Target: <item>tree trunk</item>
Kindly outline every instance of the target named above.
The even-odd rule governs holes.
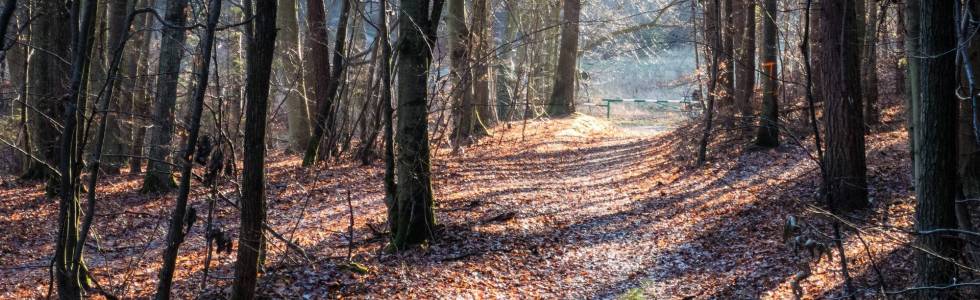
[[[898,58],[894,64],[895,80],[894,84],[896,88],[895,95],[906,96],[906,87],[907,83],[906,72],[907,72],[906,67],[908,63],[905,53],[907,48],[905,44],[906,25],[906,17],[904,13],[905,9],[904,5],[894,5],[896,14],[895,50]]]
[[[155,102],[153,106],[152,119],[153,123],[150,131],[149,158],[141,192],[148,193],[167,192],[175,188],[176,184],[172,177],[172,170],[168,162],[171,155],[175,120],[174,113],[177,95],[177,88],[180,72],[180,67],[186,35],[184,30],[165,26],[162,35]],[[184,26],[186,22],[186,14],[187,0],[168,0],[165,21],[176,26]]]
[[[470,138],[474,127],[473,116],[474,118],[473,71],[470,61],[471,45],[471,35],[466,23],[466,6],[464,0],[448,0],[448,14],[446,21],[449,34],[449,42],[451,49],[450,57],[452,66],[452,71],[451,75],[454,82],[455,91],[458,95],[457,122],[454,132],[454,138],[456,145],[460,145]]]
[[[763,104],[756,144],[763,147],[777,147],[779,144],[779,124],[778,99],[777,95],[778,87],[777,80],[779,67],[777,59],[778,53],[778,42],[776,22],[777,6],[776,0],[764,0],[763,5],[764,16],[763,19],[763,42],[760,69],[762,73]]]
[[[920,29],[919,10],[920,2],[916,0],[905,1],[905,9],[904,9],[906,24],[905,54],[907,62],[906,69],[907,78],[906,81],[906,104],[907,130],[909,138],[912,174],[912,183],[918,182],[919,175],[918,164],[919,156],[917,131],[919,115],[918,101],[920,89],[919,72],[920,55],[919,35]]]
[[[703,166],[707,160],[707,150],[713,127],[715,107],[716,92],[718,88],[720,58],[721,52],[717,50],[722,48],[721,28],[718,20],[720,20],[720,0],[711,0],[711,2],[705,3],[704,16],[705,14],[705,38],[710,41],[711,47],[711,61],[709,65],[710,70],[708,76],[709,81],[704,118],[704,127],[701,139],[699,145],[696,165]]]
[[[958,32],[958,43],[968,45],[966,48],[961,48],[959,53],[961,59],[960,64],[960,90],[969,91],[972,96],[964,101],[959,101],[958,146],[958,168],[959,184],[961,189],[957,195],[959,200],[974,199],[980,198],[980,151],[978,147],[977,131],[980,125],[973,107],[978,100],[976,96],[978,89],[976,79],[977,66],[980,65],[980,41],[968,37],[979,27],[975,24],[964,24]],[[956,201],[956,212],[959,229],[971,232],[977,231],[972,221],[976,205],[970,201]],[[963,253],[972,265],[980,265],[980,253],[974,243],[963,243]],[[980,12],[980,2],[972,1],[965,7],[972,16]]]
[[[498,119],[508,121],[514,118],[513,113],[515,110],[517,95],[513,92],[516,81],[514,71],[514,61],[515,45],[510,43],[515,39],[519,24],[519,13],[515,11],[507,11],[505,23],[506,28],[500,41],[497,56],[495,88],[496,95],[497,115]],[[508,4],[512,7],[516,7],[516,3],[512,1]]]
[[[733,0],[722,0],[720,10],[721,16],[719,20],[722,32],[721,35],[722,45],[718,50],[720,54],[718,87],[721,89],[718,93],[716,103],[718,110],[718,118],[721,124],[726,127],[733,127],[735,119],[735,99],[734,64],[736,63],[734,59],[735,32],[735,28],[742,25],[734,23]]]
[[[31,146],[35,156],[44,162],[33,162],[28,170],[21,176],[25,179],[48,179],[48,191],[56,189],[57,184],[54,174],[44,165],[55,166],[59,159],[57,142],[60,130],[56,124],[60,123],[63,115],[63,108],[59,100],[67,94],[69,66],[61,61],[70,57],[70,40],[69,13],[60,1],[37,1],[35,11],[42,15],[31,22],[32,46],[45,51],[35,51],[30,62],[28,74],[30,84],[28,89],[27,102],[32,108],[28,108],[28,116]]]
[[[349,0],[342,0],[340,19],[337,30],[332,67],[329,74],[330,79],[323,95],[316,95],[322,98],[323,103],[319,104],[313,135],[307,148],[304,158],[304,166],[310,166],[322,156],[332,156],[336,150],[335,138],[337,134],[334,108],[343,73],[346,68],[345,61],[348,24],[351,4]],[[326,137],[326,148],[323,154],[321,149],[323,137]]]
[[[848,0],[844,1],[822,1],[820,10],[821,24],[820,53],[823,69],[819,74],[822,93],[825,98],[825,118],[827,138],[827,151],[824,163],[827,171],[827,192],[833,210],[837,212],[847,212],[867,207],[869,203],[867,199],[864,129],[862,118],[860,71],[860,33],[858,29],[864,25],[858,21],[855,7],[863,1]]]
[[[134,117],[133,121],[136,131],[133,137],[130,164],[130,174],[142,173],[142,156],[144,155],[145,139],[148,129],[146,122],[141,117],[149,108],[151,101],[148,96],[150,88],[151,81],[147,79],[151,76],[151,72],[149,68],[150,54],[153,35],[148,31],[143,31],[153,27],[154,18],[148,14],[140,15],[141,21],[136,31],[139,36],[138,42],[134,43],[133,54],[137,56],[136,71],[135,86],[133,92],[133,107]],[[142,0],[139,7],[154,7],[154,0]]]
[[[737,49],[738,58],[735,67],[737,71],[736,78],[736,84],[735,105],[744,120],[751,120],[754,115],[752,104],[752,97],[754,93],[755,79],[756,71],[755,67],[756,57],[756,25],[755,0],[737,0],[740,5],[736,26],[739,26],[739,33],[740,40]],[[773,15],[763,15],[763,23],[775,18],[774,13]]]
[[[491,5],[490,0],[474,0],[473,7],[472,24],[471,28],[474,46],[473,57],[474,82],[473,83],[474,101],[476,105],[478,132],[483,135],[488,127],[492,127],[496,122],[496,117],[491,90],[493,78],[492,69],[493,52],[492,45],[492,28],[490,22]]]
[[[917,148],[920,152],[916,164],[920,176],[916,183],[916,231],[921,232],[932,230],[957,228],[955,209],[956,190],[949,187],[956,186],[957,163],[956,158],[956,117],[957,113],[956,94],[957,82],[949,78],[949,71],[956,68],[955,52],[948,52],[957,46],[954,16],[956,2],[950,1],[911,0],[917,2],[918,10],[913,14],[911,6],[909,13],[917,22],[920,35],[919,53],[936,56],[918,59],[918,77],[919,93],[917,111],[919,118],[915,131]],[[919,234],[916,239],[916,245],[931,252],[916,251],[916,264],[917,286],[938,286],[956,283],[956,267],[948,259],[955,259],[958,243],[955,237],[937,234]],[[952,291],[933,290],[920,292],[917,296],[922,299],[946,298],[952,296]]]
[[[430,177],[431,173],[427,110],[429,66],[432,59],[432,54],[430,44],[435,42],[436,33],[442,6],[441,0],[435,0],[430,16],[429,0],[410,0],[401,2],[399,55],[398,82],[398,114],[396,139],[399,150],[397,154],[397,196],[388,216],[391,228],[392,246],[397,250],[429,240],[434,234],[435,218],[433,207],[434,201]]]
[[[287,111],[287,118],[290,149],[299,153],[303,151],[308,146],[311,134],[310,113],[307,103],[302,94],[304,87],[303,77],[300,67],[302,60],[297,19],[296,0],[279,0],[277,19],[279,31],[279,54],[276,59],[282,73],[279,77],[285,80],[279,81],[284,85],[279,88],[279,93],[283,95]]]
[[[79,108],[85,106],[84,83],[90,60],[91,38],[94,34],[94,27],[97,3],[93,1],[87,1],[83,5],[77,2],[71,4],[68,21],[72,25],[70,29],[72,46],[70,60],[70,78],[67,93],[59,96],[63,111],[60,119],[62,123],[58,167],[60,173],[58,233],[55,245],[54,270],[60,299],[81,299],[83,289],[90,287],[88,274],[82,255],[84,247],[84,239],[90,226],[94,212],[94,200],[90,198],[89,209],[85,224],[80,228],[79,220],[82,213],[77,193],[81,166],[80,130],[76,130],[81,119],[78,113]],[[54,21],[62,21],[57,9],[47,8]],[[97,172],[99,157],[94,157],[93,164]]]
[[[170,299],[171,286],[179,248],[196,220],[196,210],[192,207],[188,209],[188,201],[192,176],[193,159],[200,134],[201,121],[209,78],[215,32],[221,11],[221,0],[211,0],[208,6],[208,17],[206,31],[199,44],[200,48],[201,58],[196,67],[196,84],[192,92],[191,107],[189,118],[187,144],[177,163],[181,166],[181,176],[178,194],[167,234],[167,246],[163,254],[163,263],[160,271],[156,299],[161,300]]]
[[[810,13],[811,17],[811,21],[809,30],[810,34],[809,52],[811,53],[810,58],[810,66],[822,66],[821,56],[821,42],[823,33],[820,31],[822,27],[822,21],[820,15],[822,4],[825,0],[813,0]],[[812,76],[812,93],[816,102],[822,102],[825,98],[822,90],[820,89],[823,87],[822,76]]]
[[[965,199],[975,199],[980,198],[980,148],[978,144],[980,140],[977,135],[980,130],[980,117],[974,106],[980,104],[980,99],[971,98],[965,101],[959,101],[960,105],[959,142],[959,167],[960,181]],[[980,39],[969,38],[970,34],[980,27],[974,24],[961,31],[961,39],[968,39],[969,47],[967,53],[970,65],[970,79],[966,74],[962,74],[964,78],[965,91],[973,90],[971,95],[976,95],[980,90],[978,83],[977,71],[980,66]],[[971,1],[969,7],[971,15],[976,16],[980,13],[980,1]],[[972,79],[972,86],[968,83]]]
[[[27,120],[28,109],[25,104],[28,99],[27,93],[28,83],[28,70],[31,52],[28,46],[16,44],[18,42],[22,42],[25,44],[30,44],[30,30],[26,30],[20,34],[12,36],[14,39],[6,42],[13,47],[7,53],[7,61],[10,72],[10,77],[17,94],[18,112],[20,118],[18,126],[18,138],[20,145],[27,153],[31,153]],[[15,23],[19,26],[24,26],[30,14],[30,8],[29,1],[23,1],[16,13],[16,19]],[[17,172],[26,173],[32,164],[32,159],[27,155],[21,155],[18,160],[20,168]]]
[[[393,54],[393,50],[389,38],[389,30],[387,8],[387,0],[380,0],[382,12],[379,23],[382,30],[380,37],[380,46],[382,47],[381,68],[381,99],[384,110],[384,141],[384,151],[385,171],[384,175],[385,197],[384,199],[390,221],[397,214],[396,207],[397,195],[395,154],[394,149],[394,110],[392,107],[392,80],[391,73]]]
[[[112,155],[106,157],[102,167],[107,174],[118,174],[125,160],[120,154],[127,154],[131,152],[127,145],[132,139],[132,127],[123,118],[128,118],[132,112],[132,99],[133,75],[136,62],[133,55],[123,55],[123,61],[111,88],[116,99],[109,99],[111,105],[109,109],[115,113],[106,114],[109,130],[105,142],[105,150]],[[126,51],[116,47],[128,32],[130,24],[126,24],[128,12],[134,8],[135,4],[133,0],[103,0],[108,2],[108,31],[107,46],[103,57],[110,58],[114,56],[114,51]]]
[[[562,24],[561,41],[560,52],[556,71],[553,90],[549,104],[548,113],[552,116],[557,117],[568,116],[575,112],[576,85],[579,36],[579,25],[581,9],[581,0],[565,0],[563,8],[564,20]]]
[[[321,126],[328,126],[320,120],[322,111],[332,111],[332,106],[331,99],[327,98],[329,86],[331,79],[330,51],[328,44],[328,36],[326,24],[326,17],[323,0],[307,0],[307,23],[309,27],[306,44],[310,48],[308,58],[308,65],[304,69],[306,74],[309,91],[308,96],[315,104],[317,113],[313,121],[312,128],[315,134],[316,130],[324,131],[328,128],[318,128]],[[307,147],[313,146],[311,142]],[[322,107],[325,105],[329,107]]]
[[[868,1],[868,16],[866,28],[865,41],[865,47],[863,53],[862,77],[863,79],[862,85],[863,89],[862,95],[864,103],[864,120],[867,125],[877,124],[879,121],[878,109],[876,107],[879,94],[878,88],[877,59],[878,27],[883,23],[887,9],[876,1]]]
[[[266,152],[265,141],[271,66],[275,51],[276,31],[276,0],[257,0],[256,5],[254,23],[254,36],[246,53],[248,62],[246,89],[246,112],[243,175],[242,183],[244,188],[242,192],[239,242],[233,287],[232,299],[254,299],[260,255],[264,250],[264,238],[261,230],[266,218],[265,181],[265,158]]]

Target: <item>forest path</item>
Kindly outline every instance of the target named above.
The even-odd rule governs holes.
[[[299,157],[277,153],[267,162],[269,225],[304,248],[315,260],[313,267],[295,258],[278,240],[270,240],[267,272],[261,281],[260,292],[272,298],[391,298],[538,298],[555,299],[614,298],[625,293],[644,293],[658,299],[691,296],[697,299],[788,298],[797,265],[780,238],[784,216],[799,210],[798,198],[815,194],[814,165],[799,148],[745,152],[700,168],[691,167],[695,132],[682,129],[656,134],[626,130],[599,119],[581,115],[572,118],[500,125],[493,132],[456,155],[443,148],[432,155],[438,226],[435,241],[424,247],[395,254],[385,253],[385,207],[383,203],[383,167],[348,162],[311,169],[302,169]],[[139,174],[109,177],[101,188],[96,231],[99,249],[87,248],[86,259],[104,287],[125,298],[148,298],[154,290],[167,217],[173,205],[173,196],[139,196]],[[0,228],[21,228],[0,235],[0,298],[42,298],[46,290],[48,273],[44,267],[52,250],[57,204],[42,197],[39,185],[5,186],[0,193]],[[174,290],[175,298],[198,298],[206,247],[202,226],[195,226],[181,250]],[[234,275],[234,253],[215,256],[206,298],[221,297]],[[216,224],[237,238],[237,210],[222,204],[216,214]],[[349,242],[348,229],[351,209],[354,217],[353,260],[369,269],[364,275],[344,269]],[[202,216],[206,208],[205,189],[194,192],[191,203]],[[894,153],[904,150],[900,139],[887,138]],[[834,288],[819,282],[807,287],[819,290]],[[230,184],[222,191],[233,197]]]
[[[363,257],[373,274],[341,285],[340,293],[357,298],[408,292],[423,298],[487,297],[524,298],[614,298],[633,289],[657,297],[735,298],[762,297],[791,281],[794,266],[786,256],[772,255],[781,249],[780,231],[785,210],[768,206],[791,206],[781,200],[767,202],[756,196],[778,188],[796,192],[807,187],[791,182],[814,166],[799,158],[802,152],[777,152],[757,154],[724,164],[702,169],[689,168],[691,144],[685,133],[674,132],[656,133],[624,129],[594,117],[578,116],[566,119],[505,125],[459,155],[437,152],[433,165],[438,219],[441,224],[436,242],[426,249],[375,258]],[[772,179],[761,177],[753,161],[778,167]],[[363,248],[376,251],[380,245]],[[787,296],[784,289],[776,295]],[[374,220],[381,226],[380,216]]]

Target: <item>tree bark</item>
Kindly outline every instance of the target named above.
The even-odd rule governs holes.
[[[299,42],[299,31],[297,19],[296,0],[279,0],[277,16],[279,45],[280,52],[276,59],[282,73],[279,77],[285,80],[279,81],[284,85],[279,87],[279,93],[283,95],[287,111],[287,126],[290,145],[290,149],[298,153],[303,151],[308,146],[311,135],[310,113],[307,103],[302,94],[305,86],[300,66],[302,59],[300,55],[302,47]]]
[[[959,132],[958,143],[960,184],[962,188],[964,199],[975,199],[980,198],[980,148],[977,133],[980,128],[980,118],[976,105],[980,105],[980,97],[974,97],[960,102]],[[978,25],[973,24],[960,32],[961,39],[968,39],[967,57],[969,61],[970,74],[962,73],[964,86],[963,90],[968,91],[972,90],[971,95],[976,95],[980,90],[978,83],[977,71],[980,66],[980,39],[969,39],[971,33],[978,29]],[[972,16],[980,15],[980,1],[970,1],[968,7]],[[971,80],[973,84],[969,84]]]
[[[860,71],[860,29],[864,24],[858,22],[856,10],[861,1],[847,0],[845,1],[822,1],[820,10],[821,26],[820,53],[823,69],[817,71],[821,78],[820,83],[825,102],[825,118],[827,137],[827,155],[824,162],[827,173],[827,192],[833,210],[837,212],[847,212],[868,207],[867,193],[864,130],[862,114]]]
[[[381,99],[384,110],[384,148],[385,171],[384,175],[385,197],[385,203],[389,220],[393,220],[392,216],[398,214],[395,210],[397,201],[396,168],[394,146],[394,110],[392,106],[392,78],[391,73],[393,54],[393,50],[389,38],[389,30],[387,8],[387,0],[380,0],[382,12],[379,23],[383,33],[379,35],[382,49],[381,66]]]
[[[29,29],[15,36],[5,43],[13,47],[6,54],[7,61],[10,72],[10,77],[17,94],[18,112],[20,119],[18,125],[18,139],[22,148],[28,153],[32,153],[30,145],[27,121],[28,109],[25,104],[28,99],[27,93],[28,83],[28,70],[31,52],[28,46],[16,44],[18,42],[22,42],[25,44],[30,44],[30,31]],[[19,26],[26,26],[26,20],[29,18],[31,9],[29,1],[22,1],[19,8],[15,13],[16,17],[15,23]],[[20,155],[18,161],[19,168],[17,172],[23,174],[27,172],[33,162],[29,155]]]
[[[194,163],[193,159],[200,134],[201,121],[209,79],[212,54],[214,47],[214,37],[221,10],[221,0],[210,0],[208,7],[208,16],[205,33],[200,42],[200,48],[201,58],[196,67],[196,84],[192,92],[191,108],[188,120],[188,135],[185,148],[178,162],[181,168],[181,177],[175,207],[172,214],[167,235],[167,246],[163,254],[163,261],[159,276],[156,299],[161,300],[170,299],[173,275],[175,271],[179,248],[196,220],[196,210],[192,207],[188,209],[188,200],[191,188],[192,170]]]
[[[64,110],[59,101],[62,96],[67,94],[69,67],[64,61],[70,60],[70,16],[63,3],[56,1],[37,1],[35,5],[35,11],[42,15],[31,22],[32,43],[34,47],[46,51],[35,51],[30,62],[28,74],[30,84],[28,89],[27,102],[31,108],[27,108],[30,133],[30,143],[35,156],[41,159],[44,163],[34,162],[21,177],[25,179],[48,179],[48,191],[56,190],[57,183],[54,175],[44,164],[55,166],[59,159],[58,151],[59,123]]]
[[[865,39],[865,47],[863,53],[862,77],[863,79],[862,86],[863,88],[862,95],[864,103],[864,120],[867,125],[877,124],[879,121],[878,109],[876,107],[879,95],[878,85],[877,64],[877,49],[879,25],[882,24],[886,14],[886,7],[876,1],[868,1],[868,9]]]
[[[103,166],[106,173],[113,174],[118,174],[125,160],[120,154],[127,154],[131,152],[128,143],[132,141],[132,127],[123,118],[128,118],[133,111],[132,99],[133,75],[136,62],[133,55],[124,55],[122,63],[111,88],[116,98],[108,100],[112,104],[110,108],[114,113],[106,115],[109,129],[105,143],[106,151],[114,155],[107,156]],[[130,24],[126,24],[127,15],[135,6],[134,0],[103,0],[108,2],[108,35],[104,58],[111,58],[114,54],[116,47],[128,32]]]
[[[956,142],[957,122],[956,81],[949,78],[949,71],[956,68],[955,52],[948,51],[957,47],[954,16],[957,3],[949,1],[910,0],[917,3],[919,10],[911,18],[916,18],[920,35],[919,52],[928,58],[918,58],[917,79],[920,96],[916,99],[919,119],[915,131],[917,148],[920,152],[916,164],[920,176],[916,182],[916,230],[920,232],[932,230],[957,228],[955,209],[956,190],[949,187],[956,186],[957,179]],[[932,252],[916,251],[915,270],[918,286],[936,286],[956,283],[956,268],[950,260],[956,258],[958,243],[955,237],[932,234],[917,235],[915,244]],[[953,291],[932,290],[920,292],[917,296],[922,299],[946,298],[952,296]]]
[[[399,56],[398,81],[398,113],[396,141],[398,146],[397,161],[397,196],[388,216],[391,228],[392,246],[396,249],[404,249],[411,245],[419,244],[433,237],[435,224],[434,203],[431,181],[430,149],[428,131],[428,84],[429,68],[432,58],[431,46],[435,41],[438,23],[442,8],[442,0],[434,0],[431,14],[429,0],[408,0],[401,3]]]
[[[60,96],[63,109],[58,168],[60,173],[58,233],[55,245],[54,270],[60,299],[81,299],[83,289],[90,287],[88,274],[82,255],[84,241],[94,213],[94,200],[90,198],[89,209],[85,224],[80,228],[79,220],[82,214],[77,194],[80,171],[82,165],[79,144],[81,136],[78,124],[81,119],[78,113],[79,108],[85,106],[84,84],[87,74],[91,46],[90,39],[94,34],[94,22],[97,3],[93,1],[87,1],[83,5],[76,2],[69,6],[70,11],[68,20],[72,25],[70,29],[72,47],[70,61],[70,78],[67,93]],[[99,158],[95,157],[93,163],[97,172]],[[53,16],[58,14],[52,10],[47,10]]]
[[[739,44],[737,48],[737,60],[735,65],[736,73],[736,84],[735,105],[742,118],[749,121],[754,115],[752,104],[752,97],[754,92],[756,69],[756,13],[754,0],[735,0],[740,3],[738,19],[735,25],[739,27]],[[776,15],[763,15],[763,25],[771,19]]]
[[[912,183],[918,182],[919,175],[918,164],[919,156],[917,131],[919,115],[918,104],[919,106],[920,88],[919,74],[920,50],[919,40],[920,25],[919,10],[920,2],[916,0],[905,1],[904,17],[906,30],[905,37],[906,75],[906,104],[907,130],[909,137],[912,174]]]
[[[760,69],[762,73],[763,104],[756,144],[763,147],[777,147],[779,144],[779,124],[778,99],[777,95],[778,87],[777,79],[779,67],[777,59],[778,57],[778,42],[776,20],[777,8],[777,4],[776,0],[765,0],[763,3],[763,48],[762,48]]]
[[[720,0],[712,0],[709,2],[705,3],[704,16],[705,14],[705,36],[706,40],[710,40],[711,46],[711,61],[709,65],[710,70],[708,76],[709,81],[704,118],[704,129],[699,144],[696,165],[703,166],[707,160],[707,150],[710,140],[714,119],[716,92],[718,88],[720,58],[721,52],[717,50],[722,48],[722,43],[721,30],[718,20],[720,20]]]
[[[894,83],[896,88],[895,94],[905,96],[907,91],[906,90],[907,81],[906,74],[906,66],[908,63],[905,53],[907,48],[905,44],[906,36],[906,17],[904,13],[905,9],[905,5],[894,5],[896,18],[895,35],[895,49],[898,58],[894,65],[895,79]]]
[[[719,8],[721,15],[719,19],[719,24],[721,28],[721,38],[722,42],[721,46],[718,50],[720,54],[718,87],[721,89],[718,93],[716,103],[719,121],[724,127],[734,127],[736,106],[735,105],[735,83],[734,70],[736,61],[734,59],[734,48],[736,38],[741,39],[735,35],[736,27],[742,26],[734,21],[734,13],[733,0],[722,0]]]
[[[136,75],[133,93],[133,108],[134,116],[133,123],[136,130],[132,142],[130,165],[130,174],[137,174],[142,172],[142,158],[144,154],[145,140],[148,129],[146,122],[140,117],[136,115],[141,115],[149,109],[151,101],[148,96],[149,94],[151,81],[147,79],[151,74],[149,60],[150,62],[150,49],[153,39],[153,35],[148,30],[153,27],[154,18],[147,14],[143,14],[137,31],[139,37],[137,42],[133,46],[132,52],[137,58],[135,75]],[[154,7],[154,0],[142,0],[139,7]]]
[[[176,187],[172,174],[172,170],[168,162],[172,152],[172,146],[175,118],[174,113],[177,95],[177,88],[180,72],[180,67],[186,35],[183,29],[164,26],[161,44],[156,92],[156,101],[153,106],[152,119],[154,123],[150,130],[149,158],[141,192],[148,193],[168,192]],[[186,14],[187,0],[168,0],[165,19],[167,23],[181,27],[186,24]]]
[[[466,4],[464,0],[448,0],[448,14],[446,21],[449,34],[449,41],[451,49],[450,58],[452,66],[452,71],[451,75],[454,82],[455,92],[458,96],[457,123],[454,129],[454,140],[457,146],[463,143],[470,138],[474,128],[474,115],[473,70],[470,63],[471,35],[467,23]]]
[[[336,150],[335,138],[337,133],[334,106],[341,82],[342,75],[346,68],[345,61],[348,24],[351,4],[349,0],[342,0],[341,12],[334,46],[332,68],[330,72],[330,79],[323,95],[318,95],[324,103],[319,104],[313,135],[306,150],[303,166],[310,167],[322,156],[332,156]],[[327,149],[322,149],[322,144],[326,144]],[[326,136],[326,142],[321,142]]]
[[[328,41],[328,36],[326,24],[326,17],[323,0],[307,0],[307,23],[309,27],[306,44],[310,48],[308,58],[308,65],[305,69],[309,91],[308,96],[316,105],[316,114],[313,119],[312,130],[321,130],[325,132],[326,128],[317,128],[326,125],[321,123],[321,111],[330,111],[332,107],[331,99],[327,98],[331,76],[330,51]],[[325,109],[324,105],[328,105]]]
[[[238,253],[232,299],[254,299],[260,255],[264,250],[264,240],[262,229],[266,216],[265,183],[265,171],[264,167],[266,150],[265,143],[271,65],[275,51],[276,31],[276,0],[257,0],[256,7],[254,37],[247,53],[248,64],[246,88],[246,112],[243,175],[243,186],[248,187],[243,190],[241,204],[240,231]]]
[[[556,68],[553,90],[549,104],[548,113],[552,116],[557,117],[568,116],[575,112],[576,87],[580,16],[581,10],[581,0],[565,0],[563,8],[564,20],[562,24],[561,43],[557,69]]]
[[[473,3],[472,28],[474,47],[473,57],[474,83],[473,81],[474,100],[476,107],[478,127],[478,133],[484,134],[486,129],[493,126],[496,122],[496,117],[491,90],[493,80],[492,63],[495,56],[492,47],[492,34],[490,22],[491,5],[490,0],[475,0]]]
[[[516,36],[519,24],[519,13],[516,11],[506,11],[505,30],[498,46],[498,51],[497,55],[498,59],[495,69],[495,85],[497,112],[498,119],[508,121],[514,119],[514,114],[517,99],[517,95],[514,91],[515,77],[514,55],[516,50],[512,42]],[[517,4],[512,0],[507,5],[515,10]]]

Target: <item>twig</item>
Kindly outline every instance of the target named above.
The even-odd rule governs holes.
[[[286,244],[288,249],[295,251],[299,255],[312,267],[316,268],[312,260],[309,256],[301,247],[290,241],[270,227],[267,223],[263,222],[262,224],[262,228],[275,238]],[[237,210],[241,209],[236,203],[232,201],[224,195],[219,193],[217,196],[227,204]]]
[[[971,286],[980,286],[980,282],[968,282],[966,283],[959,283],[940,286],[930,286],[914,287],[906,288],[901,290],[893,291],[887,291],[886,294],[895,295],[900,294],[917,291],[932,290],[941,290],[952,289]]]
[[[349,239],[348,240],[348,244],[347,261],[350,262],[352,261],[352,253],[354,246],[354,213],[352,203],[350,189],[347,192],[347,202],[349,210],[349,220],[348,235]]]

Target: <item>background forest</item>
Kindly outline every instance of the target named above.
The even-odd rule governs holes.
[[[968,299],[980,297],[980,210],[980,128],[974,67],[980,60],[980,2],[973,0],[181,0],[0,0],[0,299],[132,299],[534,298],[539,299]]]

